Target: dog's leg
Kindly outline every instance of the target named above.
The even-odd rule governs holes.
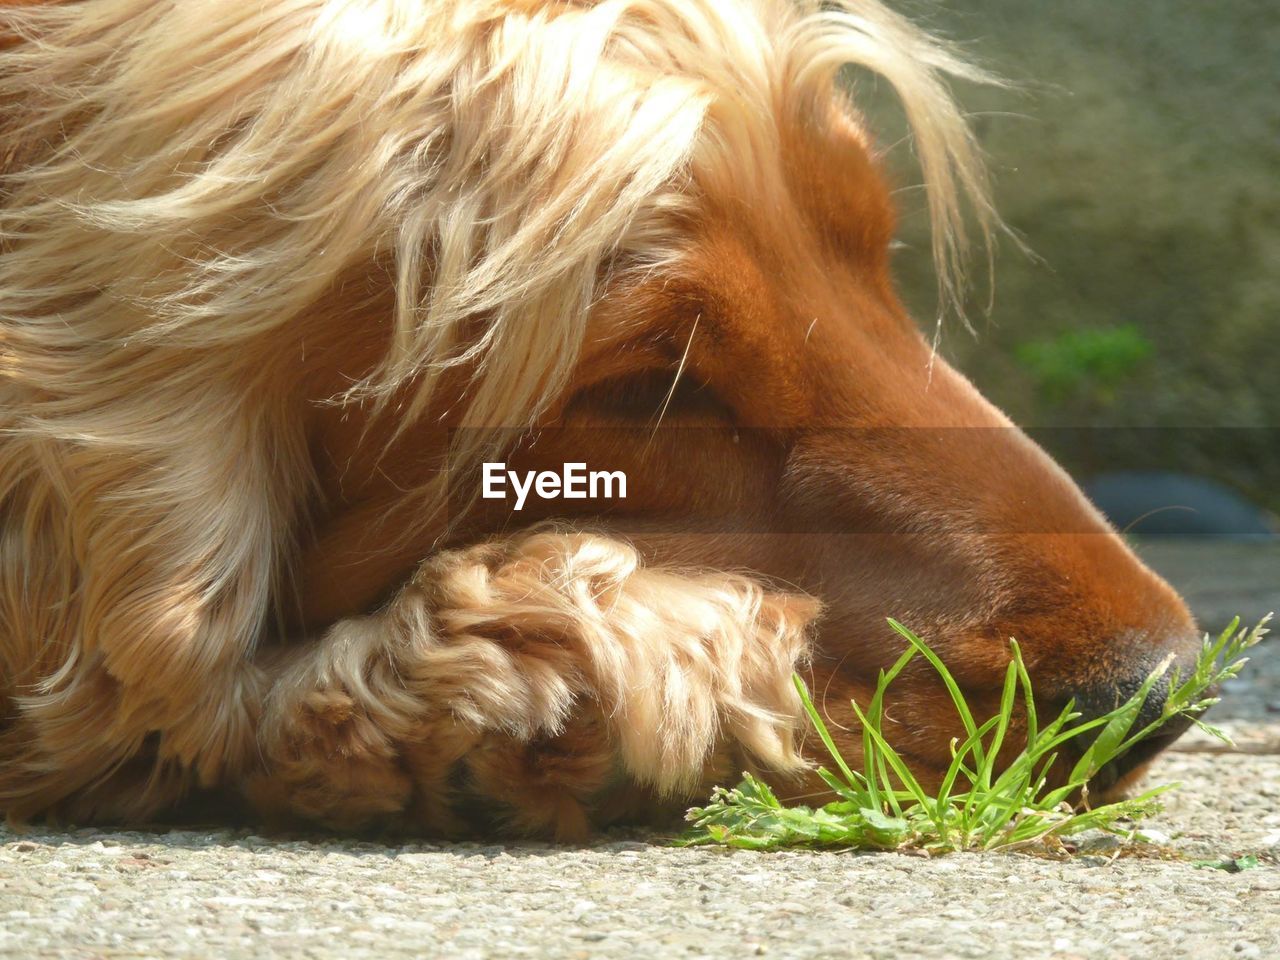
[[[658,795],[680,795],[698,788],[717,747],[731,744],[768,770],[794,770],[802,765],[793,741],[798,709],[790,674],[805,652],[804,629],[818,609],[811,598],[767,591],[746,577],[644,568],[633,548],[612,539],[584,534],[538,533],[439,556],[428,562],[382,613],[336,624],[322,642],[282,664],[267,698],[259,739],[266,768],[249,786],[250,797],[263,811],[299,815],[344,828],[396,819],[413,828],[442,831],[458,828],[457,810],[484,807],[519,831],[579,836],[592,820],[594,798],[621,781],[649,787]]]

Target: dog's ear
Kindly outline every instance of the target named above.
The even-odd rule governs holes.
[[[210,782],[251,759],[258,689],[248,655],[268,627],[271,600],[307,483],[307,447],[282,374],[295,360],[265,339],[271,308],[316,276],[270,287],[279,269],[299,266],[297,231],[269,208],[274,173],[258,165],[273,158],[251,145],[270,140],[267,102],[286,65],[270,57],[253,67],[272,41],[246,38],[234,4],[209,4],[208,16],[192,20],[182,7],[126,2],[0,6],[0,34],[31,40],[0,49],[0,142],[6,146],[0,197],[0,533],[0,672],[16,707],[1,747],[0,808],[36,810],[75,790],[85,797],[84,813],[122,811],[106,782],[136,784],[127,761],[144,757],[156,776],[128,794],[130,817],[160,808],[197,781]],[[307,164],[301,144],[292,169]]]
[[[0,6],[0,35],[23,39],[0,49],[0,132],[5,168],[0,191],[0,513],[4,518],[0,595],[5,681],[20,704],[0,786],[0,804],[33,805],[98,782],[153,740],[155,751],[208,782],[252,759],[257,691],[248,663],[255,644],[276,630],[272,608],[286,583],[302,519],[317,511],[306,416],[323,397],[307,395],[315,365],[365,354],[348,398],[384,398],[411,381],[419,391],[393,414],[409,423],[442,370],[494,357],[467,395],[470,425],[520,425],[568,375],[604,257],[685,156],[705,105],[695,87],[661,79],[640,85],[606,63],[605,39],[619,24],[588,9],[600,42],[567,59],[562,20],[486,4],[459,18],[454,3],[254,4],[217,0],[192,17],[188,4],[105,2]]]

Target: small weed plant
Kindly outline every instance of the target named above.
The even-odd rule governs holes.
[[[999,713],[984,722],[977,722],[959,687],[937,654],[911,631],[893,619],[888,622],[909,644],[889,670],[882,672],[867,708],[851,703],[862,732],[863,762],[857,771],[843,758],[801,678],[794,677],[803,707],[834,764],[816,771],[837,798],[820,808],[783,805],[767,785],[749,774],[733,790],[717,786],[707,806],[690,809],[686,817],[693,825],[679,842],[685,845],[718,844],[751,849],[771,849],[790,846],[919,851],[935,854],[959,851],[1061,847],[1060,838],[1095,829],[1141,839],[1137,831],[1120,823],[1140,820],[1159,809],[1158,798],[1177,784],[1158,786],[1132,798],[1090,808],[1087,784],[1101,769],[1178,716],[1186,716],[1211,735],[1229,742],[1225,732],[1202,722],[1199,716],[1218,699],[1206,694],[1213,686],[1236,676],[1247,659],[1244,654],[1264,636],[1268,617],[1251,630],[1240,629],[1238,618],[1215,639],[1206,635],[1195,668],[1186,676],[1170,673],[1167,696],[1159,717],[1134,729],[1151,689],[1172,669],[1169,660],[1150,674],[1133,696],[1104,716],[1084,720],[1071,704],[1046,724],[1037,716],[1032,687],[1018,644],[1011,640],[1012,657],[1004,679]],[[917,655],[926,659],[946,686],[966,733],[952,742],[952,760],[936,791],[927,792],[882,731],[884,695],[899,674]],[[1019,703],[1025,714],[1026,746],[1002,769],[996,763]],[[1048,773],[1069,743],[1079,756],[1062,786],[1048,787]]]

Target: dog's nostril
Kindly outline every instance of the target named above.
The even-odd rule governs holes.
[[[1104,765],[1089,781],[1090,788],[1095,791],[1105,792],[1120,781],[1129,773],[1155,757],[1175,742],[1192,723],[1191,719],[1183,714],[1171,719],[1149,736],[1136,744],[1123,755]],[[1142,728],[1135,724],[1135,732]]]
[[[1144,673],[1095,687],[1089,687],[1077,692],[1075,696],[1075,708],[1083,721],[1099,718],[1112,712],[1138,693],[1148,677]],[[1131,729],[1136,732],[1159,719],[1168,696],[1170,677],[1167,673],[1155,682],[1142,705]]]
[[[1160,719],[1174,681],[1179,677],[1185,678],[1194,671],[1201,649],[1201,638],[1189,623],[1166,630],[1157,630],[1116,638],[1110,652],[1113,670],[1098,669],[1090,683],[1071,690],[1082,720],[1096,719],[1112,712],[1139,693],[1153,672],[1169,657],[1173,659],[1152,685],[1131,728],[1135,733]]]
[[[1089,782],[1094,790],[1107,790],[1127,774],[1156,756],[1180,737],[1192,723],[1191,717],[1180,715],[1168,720],[1124,754],[1103,766]],[[1081,714],[1080,722],[1100,718],[1112,712],[1139,692],[1148,675],[1139,673],[1104,685],[1082,689],[1075,696],[1076,712]],[[1154,683],[1128,731],[1127,737],[1136,734],[1160,719],[1169,694],[1173,670],[1167,672]],[[1076,748],[1081,756],[1096,734],[1083,736]]]

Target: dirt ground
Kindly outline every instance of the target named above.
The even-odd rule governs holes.
[[[895,854],[754,853],[669,848],[658,838],[618,834],[581,849],[546,845],[414,844],[395,846],[328,838],[272,840],[244,831],[0,830],[0,957],[449,957],[850,957],[1124,957],[1271,958],[1280,954],[1280,641],[1265,642],[1214,715],[1238,737],[1235,752],[1223,752],[1203,737],[1187,736],[1157,763],[1150,779],[1182,783],[1152,826],[1169,837],[1164,859],[1117,857],[1105,841],[1086,845],[1083,854],[1064,862],[1014,855],[960,855],[932,860]],[[1149,561],[1185,592],[1206,628],[1217,628],[1236,612],[1249,621],[1280,605],[1280,544],[1171,542],[1142,545]]]

